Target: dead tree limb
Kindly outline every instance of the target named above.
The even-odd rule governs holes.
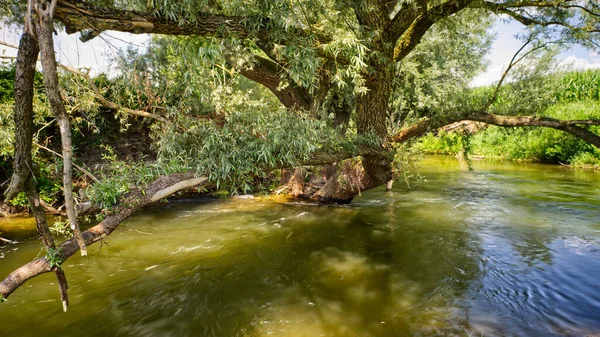
[[[86,245],[80,230],[75,211],[73,195],[72,169],[73,165],[73,153],[71,123],[64,106],[60,92],[53,40],[53,24],[52,20],[54,7],[56,3],[56,0],[49,4],[47,1],[42,1],[35,6],[37,17],[34,23],[40,48],[42,66],[44,73],[44,82],[48,99],[55,118],[59,126],[61,136],[63,163],[63,188],[66,212],[75,237],[80,247],[82,256],[87,255]]]
[[[31,156],[33,133],[33,81],[35,73],[35,66],[38,54],[38,43],[30,33],[26,32],[21,36],[15,72],[15,106],[14,115],[16,128],[21,131],[15,134],[15,157],[13,177],[7,195],[7,199],[11,199],[19,192],[24,191],[28,199],[29,204],[36,221],[36,226],[40,239],[48,253],[54,251],[55,245],[46,221],[45,211],[38,194],[31,169],[32,165],[32,156]],[[68,308],[67,282],[63,270],[56,267],[55,272],[58,280],[64,311]]]

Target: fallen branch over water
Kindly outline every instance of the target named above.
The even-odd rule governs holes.
[[[535,126],[556,129],[572,135],[600,148],[600,137],[589,130],[581,127],[578,125],[600,125],[600,120],[596,119],[582,120],[562,120],[541,116],[506,116],[491,114],[480,112],[468,112],[449,120],[424,119],[402,130],[390,138],[392,142],[402,143],[412,138],[420,137],[428,132],[433,131],[447,125],[463,121],[472,121],[504,127],[516,127]]]
[[[95,226],[82,233],[86,244],[89,245],[99,241],[114,231],[124,220],[137,211],[145,206],[169,196],[176,192],[206,184],[209,178],[203,177],[194,177],[192,173],[178,173],[160,177],[150,184],[143,190],[138,189],[127,194],[106,218]],[[0,297],[6,298],[27,281],[32,278],[45,273],[56,270],[44,256],[36,259],[17,269],[7,276],[0,284]],[[55,259],[63,262],[79,250],[79,247],[74,237],[58,246],[56,250],[57,254]]]

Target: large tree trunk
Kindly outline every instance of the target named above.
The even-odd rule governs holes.
[[[15,197],[19,192],[23,191],[26,180],[30,177],[32,168],[31,152],[32,148],[33,124],[33,87],[36,63],[39,50],[37,42],[34,37],[27,33],[23,33],[20,41],[15,72],[14,94],[15,100],[14,115],[16,131],[15,136],[15,142],[13,172],[11,182],[5,194],[5,198],[7,201]]]
[[[363,96],[359,97],[357,104],[357,129],[358,133],[363,135],[371,133],[378,137],[384,147],[386,143],[388,135],[387,127],[388,115],[388,106],[390,97],[392,93],[392,81],[393,69],[389,65],[370,77],[367,84],[369,92]],[[364,183],[365,189],[372,188],[388,182],[391,178],[391,168],[389,160],[384,155],[384,150],[381,154],[365,155],[363,163],[366,175]]]
[[[44,74],[44,82],[49,102],[60,129],[62,146],[63,166],[63,189],[65,201],[65,207],[70,224],[81,250],[81,255],[86,257],[87,253],[85,242],[82,236],[76,216],[74,204],[72,180],[73,152],[71,136],[71,124],[62,100],[58,79],[57,68],[52,36],[53,30],[52,16],[53,14],[53,6],[43,1],[37,9],[37,20],[35,23],[35,28],[37,33],[41,55],[41,61]]]
[[[370,189],[386,183],[391,179],[391,168],[390,161],[386,156],[387,151],[382,147],[382,151],[364,155],[361,163],[354,160],[347,161],[340,164],[337,171],[313,197],[319,201],[327,203],[348,203],[362,191]],[[392,71],[390,67],[381,66],[379,71],[371,75],[367,81],[368,92],[357,98],[356,107],[356,120],[358,134],[363,135],[371,134],[378,138],[383,147],[387,140],[387,116],[389,99],[392,92]]]

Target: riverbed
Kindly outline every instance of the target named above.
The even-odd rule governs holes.
[[[229,199],[205,198],[164,203],[138,213],[103,242],[89,247],[89,257],[73,256],[63,265],[70,284],[71,308],[63,314],[54,274],[41,275],[20,288],[0,308],[0,336],[336,336],[600,336],[600,173],[548,165],[474,161],[472,170],[453,158],[433,157],[426,160],[420,171],[425,180],[407,188],[398,184],[391,193],[379,188],[364,193],[347,206],[321,206],[279,198]],[[18,222],[0,221],[2,236],[20,243],[0,246],[0,278],[39,255],[42,247],[36,239],[34,222],[26,219]]]

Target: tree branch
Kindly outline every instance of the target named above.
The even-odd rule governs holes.
[[[197,186],[206,183],[207,178],[203,177],[198,178],[194,178],[192,173],[178,173],[165,176],[159,178],[147,186],[144,193],[140,190],[133,191],[123,198],[121,203],[115,207],[114,212],[106,217],[105,219],[95,226],[82,233],[87,246],[101,240],[112,233],[119,225],[124,220],[141,208],[181,190]],[[44,257],[36,259],[17,269],[7,276],[0,284],[0,293],[5,299],[9,296],[18,288],[28,280],[36,276],[53,271],[57,268],[50,265],[49,261]],[[56,250],[57,258],[64,262],[80,249],[74,237],[61,244]]]
[[[394,41],[395,45],[393,56],[393,61],[400,61],[405,57],[415,48],[432,25],[444,18],[454,14],[469,6],[474,0],[450,0],[441,4],[417,15],[408,27],[404,28],[404,26],[395,29],[403,32],[397,41]]]
[[[536,126],[556,129],[570,134],[600,148],[600,137],[592,132],[577,125],[600,125],[600,120],[559,120],[547,117],[539,116],[504,116],[479,112],[472,112],[449,120],[445,120],[425,119],[406,128],[391,137],[391,142],[404,142],[410,139],[424,135],[426,133],[447,125],[462,121],[475,121],[498,126],[509,127]]]
[[[562,9],[566,11],[570,9],[575,9],[596,17],[600,17],[600,13],[594,11],[581,5],[572,5],[570,0],[560,0],[556,1],[509,1],[505,3],[497,3],[486,1],[477,4],[473,7],[484,8],[496,13],[501,14],[506,14],[526,26],[536,25],[545,27],[554,25],[564,27],[570,30],[591,33],[600,33],[600,27],[591,27],[586,25],[580,26],[574,25],[565,20],[545,20],[528,15],[522,14],[525,8],[549,8]]]
[[[96,98],[104,108],[115,111],[123,111],[132,116],[144,117],[157,120],[163,122],[169,122],[166,118],[156,114],[141,110],[137,110],[124,107],[118,104],[108,100],[104,97],[97,86],[94,81],[89,74],[67,66],[60,64],[57,65],[65,70],[77,75],[81,76],[86,79]]]
[[[285,70],[281,68],[278,64],[271,60],[257,55],[254,56],[255,63],[250,67],[238,67],[236,68],[244,77],[261,84],[270,90],[280,101],[286,108],[294,110],[302,109],[309,111],[311,107],[311,98],[306,89],[296,85],[290,80],[287,86],[282,88],[281,84],[282,76],[285,76]],[[230,63],[235,64],[233,61],[233,55],[227,53],[225,56]]]
[[[247,17],[241,16],[231,16],[203,13],[199,13],[195,23],[186,22],[182,24],[163,15],[155,15],[149,12],[139,12],[115,9],[99,8],[80,0],[58,0],[54,17],[64,24],[68,34],[83,31],[82,40],[89,40],[107,30],[113,30],[139,34],[149,33],[171,35],[232,36],[244,38],[250,36],[251,32],[246,26]]]
[[[54,7],[54,0],[51,6],[36,6],[37,17],[34,23],[34,28],[36,29],[41,57],[41,61],[44,74],[43,79],[49,103],[60,130],[62,148],[63,164],[63,191],[67,216],[72,230],[77,241],[80,246],[82,256],[87,255],[87,251],[84,239],[83,239],[76,216],[74,204],[72,174],[73,155],[71,123],[63,102],[60,92],[53,40],[53,30],[52,13],[51,11]]]

